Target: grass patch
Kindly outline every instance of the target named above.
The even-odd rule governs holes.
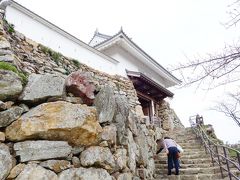
[[[44,52],[42,53],[48,54],[59,66],[59,61],[61,60],[62,54],[57,52],[56,52],[50,48],[47,47],[42,45],[39,45],[41,50]]]
[[[43,53],[48,54],[49,50],[49,48],[40,44],[39,46]]]
[[[52,51],[51,50],[50,55],[57,64],[60,60],[62,55],[59,53]]]
[[[9,63],[5,62],[0,62],[0,69],[11,71],[17,74],[21,79],[23,85],[27,85],[26,84],[28,80],[27,74],[26,76],[24,73],[23,73],[19,71],[18,70],[15,66]]]
[[[229,150],[229,156],[233,158],[237,158],[237,154],[234,150],[230,149]],[[240,151],[240,149],[235,149],[238,151]]]
[[[74,65],[79,68],[81,64],[78,60],[75,59],[71,59]]]

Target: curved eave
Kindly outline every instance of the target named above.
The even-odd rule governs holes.
[[[89,46],[93,40],[96,36],[99,37],[106,39],[106,40],[111,38],[113,36],[111,36],[104,34],[100,33],[96,30],[94,33],[93,37],[91,39],[88,44]]]
[[[130,71],[127,70],[126,72],[128,76],[133,83],[136,90],[141,93],[146,94],[146,96],[148,96],[157,101],[161,100],[167,97],[173,97],[174,95],[173,93],[156,82],[144,74],[140,72]]]
[[[119,32],[119,33],[106,40],[95,46],[94,47],[99,50],[101,51],[108,48],[113,45],[117,43],[120,45],[128,51],[138,57],[141,61],[152,69],[159,74],[160,74],[169,81],[171,82],[171,85],[167,87],[178,85],[182,82],[169,72],[152,58],[138,46],[122,31]]]

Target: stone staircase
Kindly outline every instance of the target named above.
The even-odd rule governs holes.
[[[155,175],[155,180],[165,180],[169,179],[178,180],[213,180],[222,179],[221,177],[220,168],[217,166],[214,167],[212,164],[210,155],[205,153],[205,149],[201,144],[196,138],[196,135],[192,132],[191,128],[186,128],[184,129],[177,129],[172,133],[168,135],[176,141],[185,151],[181,153],[180,162],[180,175],[176,176],[175,173],[175,169],[171,170],[173,175],[169,176],[167,174],[167,157],[164,150],[160,153],[159,153],[158,157],[155,161],[156,169]]]

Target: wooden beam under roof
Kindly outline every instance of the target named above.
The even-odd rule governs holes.
[[[151,99],[155,101],[159,101],[167,97],[173,97],[174,94],[170,91],[165,88],[154,81],[153,80],[142,73],[141,72],[127,71],[127,74],[131,81],[132,81],[135,88],[139,95],[141,94],[141,96],[149,97]]]

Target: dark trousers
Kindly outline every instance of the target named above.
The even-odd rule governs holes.
[[[168,175],[171,175],[171,169],[173,169],[173,164],[174,162],[174,166],[176,171],[176,175],[180,174],[179,173],[179,162],[177,157],[178,149],[175,147],[171,147],[169,148],[168,149],[169,152],[168,157]]]

